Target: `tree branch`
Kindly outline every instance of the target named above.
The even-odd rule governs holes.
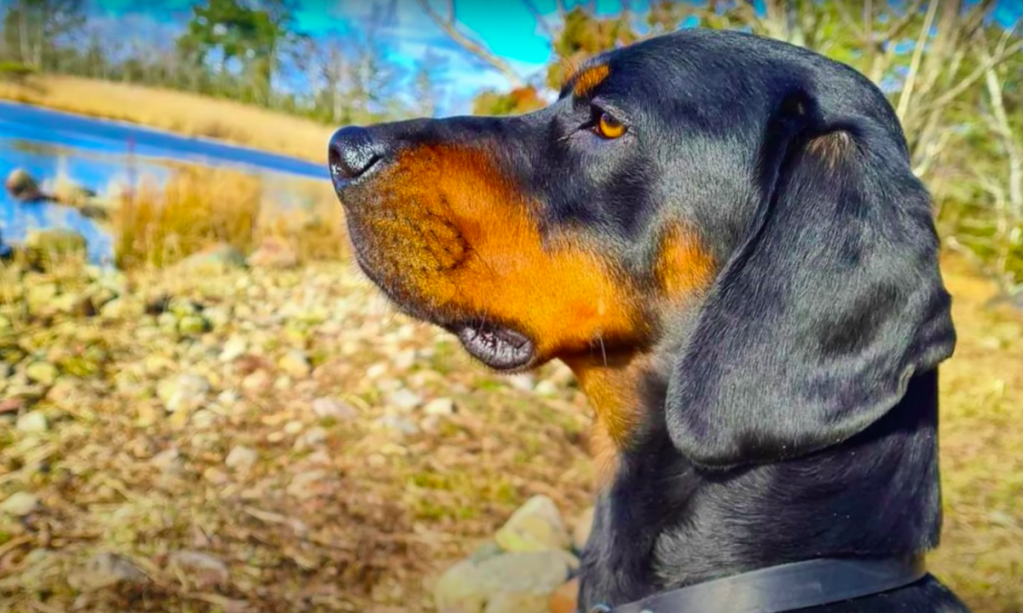
[[[420,7],[450,38],[468,52],[496,69],[504,75],[515,88],[523,86],[523,80],[510,65],[502,59],[468,37],[459,30],[455,18],[453,0],[448,1],[449,13],[448,19],[444,18],[431,8],[428,0],[418,0]]]
[[[901,121],[904,118],[909,105],[923,53],[923,49],[931,28],[938,4],[938,0],[930,0],[930,2],[923,26],[915,46],[908,75],[898,101],[897,115]]]
[[[999,53],[990,57],[980,66],[971,73],[956,86],[950,89],[943,94],[920,108],[921,112],[945,106],[967,90],[983,77],[986,71],[996,66],[1013,54],[1023,49],[1023,40],[1019,40]]]
[[[534,3],[530,0],[522,0],[524,4],[548,38],[552,43],[556,38],[556,34],[539,11]]]
[[[885,39],[890,40],[899,36],[912,20],[915,15],[923,5],[926,0],[914,0],[914,2],[909,6],[901,17],[895,22],[891,26],[887,31],[885,35]]]

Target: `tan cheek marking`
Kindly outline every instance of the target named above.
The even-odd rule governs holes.
[[[653,361],[649,355],[636,352],[606,358],[602,356],[571,357],[562,359],[573,371],[596,414],[596,420],[591,436],[591,448],[597,464],[598,484],[602,486],[609,483],[617,469],[619,452],[628,445],[643,416],[645,401],[643,397],[645,375],[652,367]]]
[[[573,94],[577,97],[584,97],[588,95],[608,77],[610,73],[610,68],[606,65],[597,65],[585,69],[574,78],[576,79],[573,86]]]
[[[852,138],[849,133],[842,131],[837,131],[812,139],[807,146],[807,151],[812,154],[823,158],[827,164],[829,168],[833,170],[838,163],[847,153],[853,143]]]
[[[549,240],[546,248],[535,222],[534,205],[493,169],[484,155],[464,148],[438,147],[415,149],[400,160],[386,185],[388,204],[399,213],[386,223],[374,223],[374,232],[399,236],[431,222],[457,231],[452,237],[439,230],[410,241],[393,241],[386,248],[389,260],[416,262],[416,267],[391,266],[420,296],[449,311],[475,316],[489,315],[519,327],[533,339],[542,357],[553,357],[561,352],[585,350],[603,338],[634,338],[648,330],[627,279],[618,274],[598,254],[580,245],[579,237]],[[437,243],[457,242],[465,248],[440,248]],[[442,257],[435,253],[458,255],[456,264]],[[408,220],[426,216],[424,222]]]
[[[686,300],[709,286],[714,272],[713,258],[704,248],[694,233],[678,223],[666,228],[661,237],[654,272],[660,287],[669,300]]]

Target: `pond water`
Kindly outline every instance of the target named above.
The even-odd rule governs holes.
[[[186,137],[124,123],[89,118],[18,104],[0,101],[0,182],[15,168],[23,168],[45,186],[60,175],[102,194],[112,186],[131,182],[131,176],[149,175],[159,180],[168,177],[171,169],[169,162],[231,167],[261,176],[268,194],[280,193],[297,178],[307,180],[329,180],[326,163],[316,164],[293,158],[204,139]],[[53,227],[69,228],[82,233],[87,239],[90,260],[96,263],[108,262],[112,257],[112,240],[100,225],[71,208],[44,203],[28,204],[15,202],[0,186],[0,236],[4,242],[20,242],[30,229]]]

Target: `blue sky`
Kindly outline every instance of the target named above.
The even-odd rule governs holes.
[[[333,30],[344,31],[364,21],[376,5],[395,5],[394,20],[384,30],[385,41],[395,60],[410,67],[429,50],[445,58],[447,69],[444,78],[450,98],[440,112],[463,112],[473,94],[485,87],[506,88],[507,80],[500,73],[466,54],[425,14],[415,0],[298,0],[297,22],[302,29],[315,35]],[[524,77],[540,73],[550,58],[550,47],[534,17],[522,0],[456,0],[456,11],[463,30],[472,33],[496,54],[502,56]],[[187,20],[193,0],[159,0],[142,3],[137,0],[93,0],[106,17],[124,23],[126,17],[135,27],[125,29],[144,37],[157,28],[166,29],[168,23],[183,23]],[[1023,12],[1023,0],[1000,0],[995,17],[1003,24],[1015,23]],[[556,0],[533,0],[533,4],[543,15],[556,15]],[[618,12],[622,0],[597,0],[598,12]],[[634,11],[641,11],[651,0],[633,0],[630,4]],[[429,0],[439,13],[446,11],[447,0]],[[566,0],[565,4],[570,7],[579,1]]]

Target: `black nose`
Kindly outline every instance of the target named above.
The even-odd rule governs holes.
[[[331,175],[335,182],[352,180],[361,176],[371,169],[387,152],[387,145],[385,141],[375,136],[370,129],[359,127],[345,127],[334,133],[330,140],[328,156]]]

